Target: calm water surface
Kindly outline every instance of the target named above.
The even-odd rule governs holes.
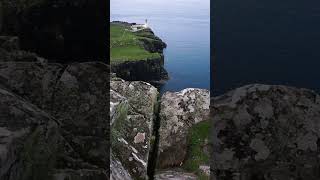
[[[193,87],[194,88],[210,88],[210,0],[160,0],[156,2],[148,0],[111,0],[111,12],[110,16],[112,21],[117,20],[130,22],[143,23],[146,18],[148,22],[155,34],[168,44],[164,52],[165,58],[165,67],[169,74],[170,80],[161,88],[161,92],[170,91],[179,91],[185,88]]]
[[[313,89],[320,93],[320,1],[314,0],[303,1],[299,0],[216,0],[214,5],[213,14],[213,23],[214,37],[213,45],[215,48],[215,54],[216,72],[213,74],[214,84],[213,90],[214,94],[220,94],[238,86],[251,83],[283,84],[293,86]]]

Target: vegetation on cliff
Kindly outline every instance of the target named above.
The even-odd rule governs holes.
[[[204,174],[199,168],[202,164],[203,165],[209,164],[209,148],[208,150],[209,144],[208,146],[210,127],[210,122],[211,121],[207,120],[194,125],[193,125],[189,131],[188,136],[188,153],[186,161],[184,163],[183,168],[187,170],[188,172],[192,172],[198,175],[199,179],[208,179],[209,177]]]
[[[163,47],[160,51],[156,46],[159,44],[165,46],[163,42],[153,34],[153,32],[149,29],[142,30],[137,32],[131,32],[131,24],[127,23],[112,22],[110,25],[110,61],[112,64],[115,63],[127,61],[134,61],[161,58],[161,54]],[[150,46],[155,46],[153,48]]]

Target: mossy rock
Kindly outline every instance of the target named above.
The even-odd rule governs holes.
[[[208,165],[209,163],[210,157],[209,148],[209,144],[210,122],[208,119],[207,121],[203,121],[199,123],[192,126],[189,130],[187,141],[188,146],[187,157],[184,163],[183,162],[183,167],[186,171],[194,173],[198,175],[199,179],[209,179],[209,177],[198,168],[202,165]]]

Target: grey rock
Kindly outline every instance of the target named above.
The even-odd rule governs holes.
[[[179,166],[185,160],[187,152],[187,139],[188,131],[193,125],[205,120],[208,120],[209,116],[209,108],[210,96],[208,90],[201,89],[197,89],[189,88],[190,89],[185,89],[179,92],[167,92],[162,96],[161,101],[160,119],[159,140],[159,144],[157,164],[157,168],[167,168],[173,166]]]
[[[262,180],[290,180],[294,179],[309,180],[315,180],[320,178],[319,170],[320,164],[319,162],[320,154],[319,144],[320,140],[320,96],[312,91],[304,89],[282,86],[274,86],[255,84],[242,87],[229,92],[224,95],[214,98],[212,103],[213,133],[213,140],[212,173],[216,179],[227,180],[249,179]]]
[[[156,110],[158,93],[157,89],[148,83],[137,81],[129,82],[115,77],[111,82],[111,107],[113,106],[115,110],[111,110],[111,119],[114,119],[111,128],[111,135],[112,139],[111,141],[113,154],[134,179],[147,179],[147,172],[148,160],[151,149],[153,137],[152,136],[155,117],[154,116]],[[115,171],[112,168],[111,171]],[[114,114],[119,114],[115,116]]]
[[[128,171],[124,168],[122,164],[119,160],[115,158],[113,154],[111,152],[110,159],[110,170],[111,168],[110,179],[113,180],[132,180],[132,178]]]
[[[17,180],[32,179],[36,180],[49,179],[53,175],[49,173],[54,169],[55,162],[58,157],[57,153],[61,139],[59,133],[57,121],[46,113],[20,97],[10,92],[0,88],[0,169],[0,180]]]
[[[69,65],[64,71],[58,81],[55,89],[51,114],[61,122],[61,128],[63,129],[65,138],[76,152],[81,156],[83,160],[91,164],[101,167],[105,167],[109,162],[109,131],[110,133],[108,116],[109,106],[109,67],[103,63],[95,62],[89,62],[87,63],[77,63]]]
[[[109,179],[109,149],[110,149],[108,112],[109,108],[109,68],[106,64],[92,62],[88,63],[81,63],[69,65],[65,68],[61,65],[57,64],[53,64],[29,62],[16,62],[13,61],[0,63],[0,87],[13,92],[23,97],[25,101],[31,102],[25,108],[30,109],[32,107],[40,108],[56,120],[59,142],[52,142],[56,136],[48,137],[47,141],[51,143],[48,148],[52,146],[52,150],[59,149],[55,154],[49,169],[43,169],[43,173],[55,179],[68,178],[71,180],[84,180]],[[37,174],[26,169],[21,168],[19,171],[13,173],[25,174],[32,173],[29,178],[37,179]],[[13,147],[11,151],[16,151],[20,152],[19,146],[23,145],[22,141],[17,143],[17,147]],[[26,116],[22,116],[19,121],[34,121]],[[5,163],[0,162],[0,172],[6,170],[1,167],[6,167]],[[23,176],[17,175],[14,179],[16,180],[23,179]],[[46,165],[39,164],[39,169],[46,168]],[[51,156],[50,152],[43,151],[44,155]],[[26,113],[25,110],[17,110],[17,112]],[[45,163],[51,163],[51,160],[44,160]],[[15,122],[13,125],[18,127],[19,124]],[[15,102],[8,102],[9,106]],[[31,133],[36,129],[30,129]],[[39,151],[36,148],[35,153]],[[5,130],[4,133],[9,134]]]
[[[58,64],[44,64],[33,62],[16,62],[0,62],[0,85],[23,97],[40,108],[44,110],[48,110],[51,108],[53,95],[55,90],[55,86],[63,70],[64,70],[62,66]]]

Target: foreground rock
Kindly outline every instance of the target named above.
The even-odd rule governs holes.
[[[213,135],[214,150],[212,160],[212,173],[216,179],[223,180],[236,180],[240,179],[257,180],[292,180],[290,179],[313,180],[320,179],[319,169],[320,165],[319,157],[320,128],[320,96],[309,90],[280,86],[257,85],[245,86],[213,99],[212,114],[214,124]]]
[[[187,140],[188,130],[195,124],[208,119],[209,113],[209,103],[210,99],[208,90],[196,89],[186,89],[182,91],[175,93],[167,92],[161,97],[160,126],[159,132],[160,136],[159,145],[158,168],[164,168],[179,165],[183,162],[186,156],[187,152]]]
[[[48,171],[52,171],[58,156],[57,154],[61,140],[58,128],[58,123],[49,115],[30,103],[29,103],[20,97],[10,92],[0,88],[0,138],[1,143],[0,148],[0,180],[7,180],[34,179],[36,180],[52,178],[52,175]]]
[[[114,156],[111,152],[110,159],[110,168],[111,170],[110,175],[110,179],[113,180],[132,180],[132,178],[128,171],[125,169],[120,161],[114,157]]]
[[[46,61],[25,61],[17,62],[12,58],[5,62],[0,62],[0,81],[2,122],[0,126],[2,139],[6,144],[0,147],[1,157],[0,166],[0,179],[9,180],[31,179],[38,180],[44,179],[63,180],[86,180],[90,179],[101,180],[109,179],[109,134],[110,130],[108,117],[109,105],[109,66],[97,62],[77,63],[66,66],[59,64],[46,63]]]
[[[179,92],[166,92],[161,99],[160,121],[159,138],[159,143],[157,163],[157,169],[164,169],[174,167],[181,167],[190,172],[197,173],[197,175],[203,175],[209,177],[201,169],[201,167],[208,166],[209,160],[209,149],[208,138],[210,123],[208,120],[209,116],[209,104],[210,98],[209,91],[204,89],[185,89]]]
[[[152,144],[153,127],[154,125],[157,102],[158,92],[156,88],[149,84],[141,81],[129,82],[115,77],[111,82],[111,88],[110,93],[111,100],[110,104],[111,118],[111,124],[112,150],[115,157],[131,175],[135,179],[147,179],[147,171],[149,155],[151,150]],[[115,174],[116,169],[111,169],[112,173],[110,174]]]

